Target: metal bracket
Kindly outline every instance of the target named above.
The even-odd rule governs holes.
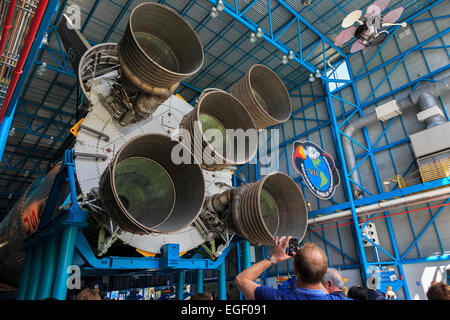
[[[90,132],[95,134],[102,138],[107,142],[109,142],[110,138],[109,136],[104,133],[97,130],[89,127],[85,125],[81,124],[79,126],[79,130],[83,129]]]
[[[95,160],[99,160],[99,159],[103,161],[107,160],[108,158],[107,156],[99,154],[88,153],[84,153],[76,152],[75,151],[74,156],[85,157],[91,158],[95,158]]]

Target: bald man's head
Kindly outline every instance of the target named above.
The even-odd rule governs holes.
[[[299,277],[302,282],[308,284],[319,284],[327,271],[328,265],[328,259],[325,253],[321,248],[316,245],[312,243],[307,243],[298,250],[295,256],[294,260],[294,264],[295,270]]]

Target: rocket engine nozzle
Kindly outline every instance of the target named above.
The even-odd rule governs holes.
[[[172,148],[177,145],[185,153],[192,156],[189,150],[179,142],[167,136],[156,134],[145,134],[132,139],[121,148],[114,159],[103,174],[100,181],[99,190],[102,206],[122,229],[133,233],[146,234],[153,232],[165,233],[180,230],[191,224],[197,217],[202,207],[205,194],[205,188],[202,171],[199,165],[192,159],[191,164],[174,164],[171,158]]]
[[[225,167],[237,164],[242,164],[249,161],[256,153],[258,144],[256,128],[253,119],[244,107],[237,99],[227,92],[217,89],[210,89],[204,91],[200,97],[194,109],[183,118],[180,124],[180,135],[182,142],[189,146],[197,159],[201,159],[201,167],[208,170],[220,170]]]
[[[244,185],[235,189],[219,194],[207,199],[206,203],[208,207],[226,219],[226,223],[230,229],[253,244],[260,245],[274,245],[276,236],[291,236],[297,238],[301,241],[305,235],[308,222],[308,215],[305,201],[302,193],[294,180],[288,176],[280,172],[276,172],[266,176],[257,182],[252,184]]]
[[[233,86],[230,93],[238,99],[247,109],[253,118],[258,129],[263,129],[269,126],[276,125],[284,122],[289,119],[292,111],[292,105],[289,94],[282,80],[278,77],[276,73],[266,66],[257,64],[251,67],[249,71],[237,82]]]

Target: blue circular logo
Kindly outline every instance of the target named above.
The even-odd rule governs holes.
[[[338,172],[331,157],[315,144],[311,142],[296,141],[294,144],[293,160],[296,170],[300,173],[309,189],[318,197],[322,199],[329,199],[334,195],[335,189],[339,182],[340,181]]]

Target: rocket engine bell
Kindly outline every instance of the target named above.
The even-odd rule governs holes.
[[[242,104],[234,97],[230,94],[218,89],[209,89],[203,91],[196,104],[195,108],[191,112],[184,116],[180,124],[180,128],[183,129],[180,134],[183,143],[188,144],[196,157],[202,159],[201,167],[208,170],[219,170],[231,165],[242,164],[247,162],[256,154],[257,146],[256,128],[253,119]],[[236,135],[235,132],[242,133],[248,132],[249,136],[240,135]],[[243,137],[244,141],[238,141],[239,136]]]
[[[301,191],[295,182],[288,176],[280,172],[276,172],[266,176],[256,183],[244,185],[217,195],[207,198],[206,203],[206,208],[218,214],[226,221],[227,227],[234,231],[239,235],[254,244],[259,245],[274,245],[276,236],[290,235],[302,240],[306,232],[307,224],[307,210],[305,201]]]
[[[117,47],[117,54],[120,65],[120,75],[118,83],[114,85],[111,95],[104,101],[122,126],[137,122],[148,117],[165,101],[172,95],[181,81],[195,73],[201,68],[204,58],[202,45],[193,28],[172,9],[156,3],[142,3],[133,9],[123,37]]]
[[[181,143],[163,135],[151,134],[145,134],[132,139],[123,146],[101,177],[99,191],[102,205],[121,229],[138,234],[154,232],[170,232],[179,230],[191,224],[197,217],[204,201],[205,189],[203,175],[199,165],[194,163],[193,157],[188,149],[182,145],[183,151],[188,153],[192,159],[191,164],[174,165],[171,159],[171,151],[175,145],[181,145]]]
[[[266,66],[257,64],[251,67],[249,71],[231,88],[231,94],[235,96],[247,109],[253,118],[258,129],[262,129],[270,126],[279,124],[288,120],[292,112],[292,106],[290,97],[288,91],[283,82],[276,74],[276,73]]]

